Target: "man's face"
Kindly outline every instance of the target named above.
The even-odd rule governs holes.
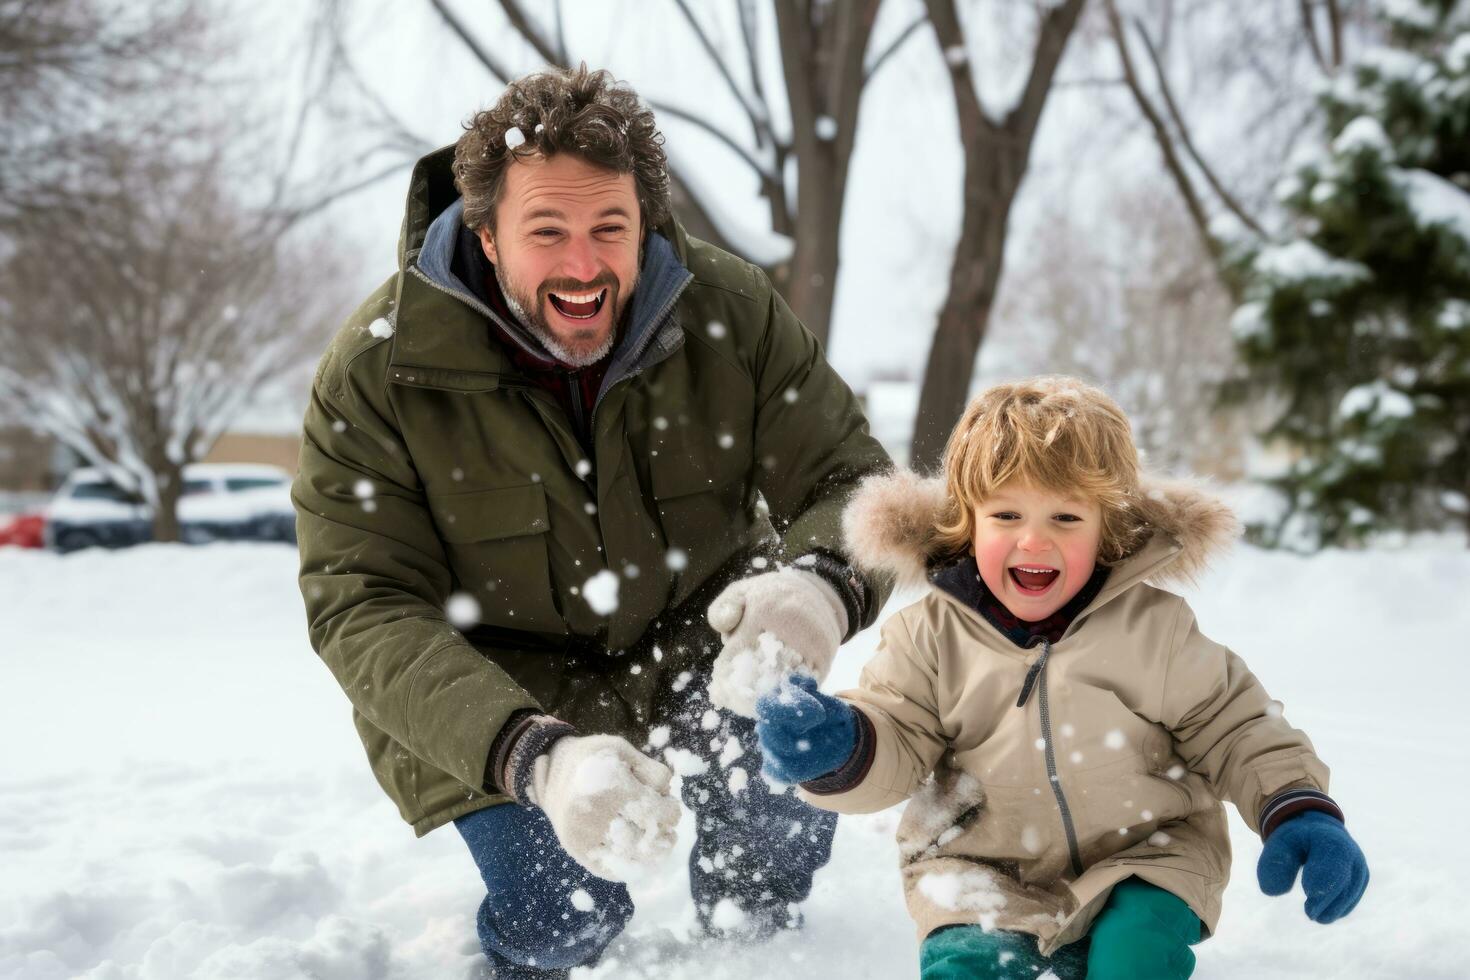
[[[642,230],[634,177],[594,165],[563,152],[550,157],[514,161],[507,169],[502,196],[496,211],[496,232],[481,227],[479,235],[486,255],[493,264],[507,302],[556,358],[575,367],[595,363],[611,349],[616,329],[637,282]]]
[[[1081,591],[1095,570],[1101,539],[1101,509],[1099,503],[1012,481],[1006,483],[974,510],[975,527],[972,545],[981,579],[1009,611],[1023,621],[1037,622],[1056,612]]]

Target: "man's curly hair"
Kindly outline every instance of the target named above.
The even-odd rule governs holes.
[[[565,151],[593,164],[634,177],[644,229],[655,227],[667,219],[671,210],[667,161],[653,114],[626,83],[619,83],[605,70],[589,71],[585,64],[576,69],[549,68],[513,81],[495,105],[474,115],[456,145],[453,167],[455,186],[464,199],[464,225],[477,232],[483,226],[495,231],[495,212],[503,191],[507,166],[516,159],[546,158]],[[512,130],[519,130],[519,140],[513,134],[510,147],[505,138]]]

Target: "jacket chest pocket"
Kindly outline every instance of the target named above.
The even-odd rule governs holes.
[[[753,520],[747,505],[750,464],[749,437],[724,436],[707,446],[691,445],[664,447],[650,462],[651,491],[667,547],[684,552],[689,562],[682,571],[682,584],[675,596],[680,599],[738,550],[747,545]]]
[[[475,597],[480,607],[480,623],[515,629],[560,632],[564,629],[550,582],[547,536],[550,528],[544,489],[540,483],[428,497],[430,509],[460,588]]]

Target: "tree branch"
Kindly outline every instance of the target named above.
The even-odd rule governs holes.
[[[734,78],[728,66],[720,56],[702,26],[694,16],[686,0],[674,0],[674,4],[688,23],[701,47],[730,91],[747,115],[758,143],[762,141],[763,134],[769,134],[769,118],[763,118],[758,109],[750,103]]]
[[[549,65],[568,67],[564,53],[558,51],[556,45],[543,35],[538,27],[530,19],[517,0],[500,0],[500,4],[511,24],[535,49],[539,57]],[[437,7],[441,0],[434,0]]]
[[[444,0],[428,0],[444,21],[491,74],[501,83],[508,83],[513,74],[500,62],[471,34],[466,26],[454,12],[450,10]]]
[[[1311,4],[1311,0],[1299,0],[1299,9],[1305,35],[1314,59],[1320,68],[1326,73],[1330,73],[1330,69],[1318,38],[1314,15]]]
[[[921,26],[930,21],[927,14],[920,14],[900,32],[886,48],[874,58],[872,62],[865,70],[863,78],[864,86]]]
[[[1174,98],[1160,58],[1147,30],[1141,22],[1134,23],[1142,39],[1156,76],[1162,98],[1178,132],[1180,141],[1191,159],[1201,172],[1207,182],[1231,212],[1257,235],[1264,236],[1265,232],[1257,221],[1245,211],[1236,198],[1225,188],[1197,150],[1181,113]]]
[[[1212,259],[1218,260],[1221,252],[1220,245],[1209,232],[1208,219],[1191,179],[1180,161],[1165,123],[1143,89],[1136,73],[1123,26],[1113,0],[1103,0],[1111,32],[1117,48],[1126,83],[1136,103],[1151,127],[1164,158],[1164,162],[1180,193],[1194,225]]]

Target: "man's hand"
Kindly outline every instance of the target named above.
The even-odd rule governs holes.
[[[1308,811],[1288,819],[1277,827],[1267,839],[1257,867],[1259,885],[1266,895],[1283,895],[1290,890],[1300,869],[1303,889],[1306,894],[1305,912],[1314,921],[1327,924],[1345,916],[1355,907],[1365,891],[1369,878],[1369,870],[1364,855],[1341,821],[1324,812]]]
[[[818,691],[816,681],[797,674],[775,692],[760,698],[757,707],[757,733],[763,757],[763,772],[780,782],[800,783],[833,773],[852,756],[857,740],[855,709],[841,700]]]
[[[715,662],[709,692],[713,704],[744,716],[754,718],[757,699],[775,690],[786,676],[796,671],[822,681],[827,674],[848,626],[846,609],[836,590],[818,574],[791,567],[739,580],[725,589],[708,607],[708,622],[721,636],[724,645]]]
[[[673,847],[681,807],[669,792],[671,769],[641,753],[624,739],[612,735],[568,736],[556,740],[548,751],[536,758],[527,797],[545,812],[566,852],[596,876],[615,881],[627,881],[643,869],[660,862]]]

